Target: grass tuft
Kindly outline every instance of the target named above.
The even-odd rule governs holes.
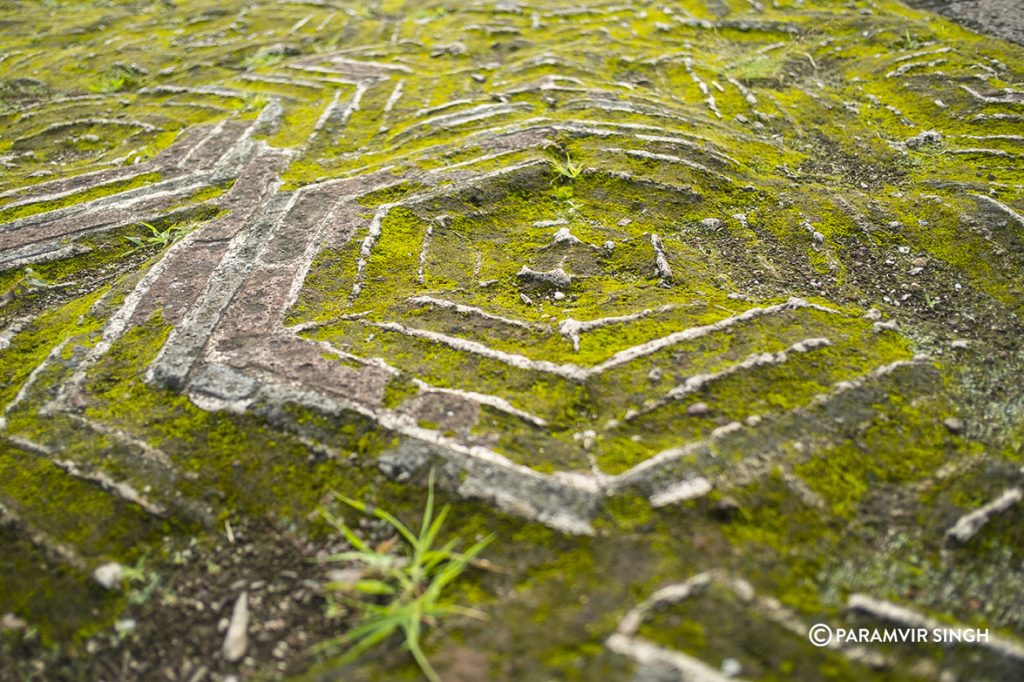
[[[153,246],[158,246],[164,248],[174,243],[190,231],[188,226],[179,224],[175,224],[163,230],[159,229],[150,223],[141,222],[138,224],[146,228],[151,234],[142,236],[132,235],[124,237],[134,246],[136,250],[146,248]]]
[[[104,94],[122,92],[137,89],[142,83],[144,73],[134,66],[116,65],[104,74],[99,75],[89,88],[94,92]]]
[[[439,547],[434,547],[451,507],[446,505],[434,516],[434,470],[430,473],[428,494],[419,533],[415,533],[389,512],[334,492],[333,498],[365,514],[386,522],[397,532],[406,552],[393,552],[395,541],[372,547],[358,536],[343,518],[321,506],[319,514],[346,538],[353,550],[328,556],[326,561],[358,566],[346,579],[327,584],[327,589],[346,605],[362,613],[362,622],[340,636],[317,645],[316,650],[331,650],[343,646],[348,648],[338,663],[344,664],[355,660],[368,650],[397,633],[401,633],[406,647],[430,682],[440,682],[440,678],[423,652],[420,641],[423,627],[449,615],[462,615],[477,618],[484,618],[481,612],[446,602],[443,598],[444,589],[462,574],[470,564],[494,538],[489,536],[471,546],[464,552],[456,552],[458,537]]]
[[[552,158],[550,162],[552,170],[555,174],[555,179],[569,181],[574,180],[579,177],[583,170],[582,165],[577,164],[572,160],[570,155],[566,152],[564,164],[559,158]]]

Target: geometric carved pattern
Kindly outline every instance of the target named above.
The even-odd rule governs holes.
[[[778,474],[794,495],[823,514],[838,513],[814,468],[842,454],[902,501],[976,467],[975,453],[1019,453],[1023,407],[1019,386],[1024,222],[1020,165],[1021,55],[889,2],[672,1],[656,5],[560,2],[406,6],[384,1],[367,11],[317,2],[190,4],[194,21],[173,33],[158,12],[139,17],[122,7],[53,15],[53,44],[119,32],[125,46],[92,39],[43,81],[49,52],[26,26],[49,25],[49,8],[5,9],[0,166],[0,415],[3,450],[55,468],[45,473],[123,509],[140,544],[157,537],[156,520],[211,522],[229,506],[203,486],[202,453],[235,449],[240,432],[270,450],[279,436],[311,457],[343,462],[353,453],[400,482],[434,462],[449,489],[567,533],[589,535],[609,504],[629,498],[657,508],[755,485]],[[9,485],[0,491],[0,519],[54,563],[89,571],[108,549],[69,538]],[[142,222],[188,233],[167,248],[128,249]],[[263,453],[248,445],[232,456],[241,470]],[[990,469],[1003,478],[1020,475],[1001,460]]]
[[[174,328],[147,376],[212,408],[270,401],[359,413],[410,439],[399,457],[438,456],[471,473],[462,488],[558,526],[583,533],[602,496],[637,487],[659,505],[699,494],[733,473],[717,449],[737,448],[784,425],[826,443],[836,432],[819,417],[831,403],[907,371],[918,381],[933,371],[887,323],[863,317],[872,304],[898,306],[921,295],[899,287],[850,303],[851,242],[918,228],[900,221],[929,203],[951,202],[978,215],[997,216],[1016,234],[1022,220],[999,177],[1014,164],[1005,128],[1016,120],[1019,95],[962,79],[984,67],[994,80],[1008,66],[941,47],[920,49],[886,38],[885,50],[862,57],[859,35],[823,38],[798,51],[786,40],[830,7],[775,12],[755,3],[737,16],[701,19],[666,7],[609,43],[589,44],[606,26],[641,19],[635,10],[500,12],[487,24],[462,28],[449,45],[429,50],[404,43],[298,57],[270,51],[266,66],[226,82],[158,82],[138,92],[172,109],[188,103],[221,122],[193,125],[151,160],[8,191],[7,211],[40,207],[4,226],[0,247],[9,266],[62,258],[83,251],[82,238],[134,221],[177,215],[202,188],[234,182],[215,206],[227,213],[204,222],[144,275],[80,367],[73,386],[118,336],[158,310]],[[7,164],[21,169],[39,160],[16,149],[43,149],[57,131],[80,140],[112,127],[159,146],[164,127],[154,117],[108,119],[77,113],[41,130],[17,122]],[[780,95],[782,83],[804,110],[828,112],[831,126],[851,125],[849,151],[823,145]],[[470,64],[499,36],[544,30],[581,49],[554,54],[538,42]],[[109,196],[47,212],[43,203],[95,188],[111,188]],[[884,189],[918,173],[941,194],[909,196]],[[958,179],[964,163],[974,161],[992,172],[990,193]],[[114,151],[81,143],[75,163],[107,164]],[[897,93],[930,103],[927,117],[892,106]],[[227,100],[263,107],[256,117],[219,114]],[[551,171],[550,155],[580,166],[572,182]],[[882,165],[862,171],[840,161],[854,152]],[[691,42],[713,30],[718,44],[712,57]],[[1010,271],[1013,257],[996,245],[992,269]],[[909,159],[929,169],[878,170]],[[436,90],[439,71],[456,90],[443,96]],[[786,50],[793,56],[766,64],[765,55]],[[845,79],[839,87],[824,84],[824,73]],[[1002,287],[978,272],[976,286]],[[834,15],[852,26],[874,20]],[[1012,288],[991,295],[1018,300]],[[128,181],[142,186],[116,193]]]

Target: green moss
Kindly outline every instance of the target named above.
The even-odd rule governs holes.
[[[382,405],[388,408],[393,409],[399,406],[408,399],[419,394],[419,387],[407,376],[401,375],[391,379],[385,387],[385,391]]]
[[[34,202],[6,208],[0,208],[0,224],[16,220],[44,212],[52,211],[149,185],[160,181],[161,177],[159,173],[154,172],[141,174],[128,179],[111,182],[73,193],[48,201]]]
[[[780,473],[776,471],[756,485],[730,492],[741,505],[740,517],[723,528],[724,535],[743,552],[749,565],[758,566],[758,573],[746,576],[779,599],[784,604],[805,614],[820,614],[830,611],[822,602],[818,576],[832,554],[852,539],[844,533],[842,525],[800,501],[785,483]]]
[[[192,207],[215,199],[221,196],[233,187],[236,179],[232,178],[197,190],[181,202],[171,207],[171,210],[184,207]]]
[[[757,611],[726,587],[713,585],[707,591],[653,613],[640,629],[640,636],[672,650],[680,650],[708,662],[729,658],[740,664],[744,677],[761,680],[843,680],[870,679],[891,680],[906,679],[905,674],[888,670],[878,671],[856,665],[840,653],[812,646],[803,635],[791,632]]]
[[[400,182],[369,193],[362,196],[359,200],[361,204],[369,207],[396,202],[408,195],[424,189],[424,187],[421,183],[411,182]]]
[[[638,531],[649,530],[653,520],[653,514],[650,502],[641,496],[632,496],[625,494],[620,494],[608,499],[603,510],[610,518],[610,522],[602,520],[618,531]],[[598,523],[598,527],[602,527],[603,523]]]
[[[1017,311],[1024,310],[1024,292],[1021,288],[1017,273],[1009,271],[1005,262],[989,257],[991,252],[985,236],[964,223],[970,209],[970,200],[946,194],[906,198],[893,204],[892,208],[908,238],[930,255],[948,266],[953,271],[967,276],[977,288]]]
[[[157,316],[147,324],[129,330],[91,372],[86,386],[92,399],[85,413],[92,419],[114,426],[165,452],[186,474],[173,488],[153,491],[161,496],[172,497],[179,492],[190,498],[204,498],[210,489],[220,491],[221,500],[217,507],[222,515],[239,511],[259,515],[270,512],[282,518],[301,519],[332,485],[336,485],[346,474],[329,461],[311,458],[306,446],[293,436],[272,429],[259,416],[262,407],[254,406],[252,415],[242,416],[219,412],[211,413],[197,408],[186,397],[150,387],[142,381],[143,370],[163,345],[169,330]],[[348,424],[333,419],[329,424],[310,412],[294,411],[305,430],[320,427],[326,430],[325,442],[366,458],[393,444],[393,439],[356,414]]]
[[[383,407],[401,410],[419,393],[413,377],[438,386],[492,393],[546,422],[544,426],[485,405],[466,439],[542,472],[623,472],[666,448],[698,442],[723,425],[759,416],[762,423],[677,463],[708,475],[720,488],[704,499],[656,509],[633,491],[608,500],[594,521],[595,538],[572,538],[496,513],[486,503],[457,504],[458,526],[469,535],[501,531],[490,558],[510,573],[481,573],[464,587],[466,599],[492,611],[489,624],[463,623],[431,640],[431,659],[462,648],[497,653],[478,677],[620,679],[634,673],[602,644],[626,610],[661,587],[713,566],[727,567],[806,616],[839,617],[846,593],[861,589],[949,617],[1020,628],[1017,515],[995,520],[968,547],[937,548],[950,519],[993,498],[1019,466],[1016,402],[988,387],[1016,385],[1011,352],[997,347],[998,374],[950,359],[945,387],[913,377],[935,373],[923,364],[855,389],[857,398],[817,401],[839,382],[866,379],[876,368],[944,347],[948,336],[1005,324],[992,345],[1011,343],[1021,302],[1019,234],[1011,220],[971,192],[1018,207],[1019,159],[953,153],[973,135],[1018,135],[1019,120],[975,119],[1005,108],[976,100],[958,85],[989,92],[1017,86],[1019,51],[888,0],[836,2],[717,3],[588,8],[560,2],[527,13],[514,8],[371,2],[346,13],[315,5],[264,4],[199,12],[126,2],[72,3],[57,1],[0,9],[10,29],[0,60],[0,178],[8,192],[0,223],[138,187],[116,182],[56,200],[16,206],[17,187],[152,158],[189,126],[226,119],[251,120],[274,98],[285,111],[279,126],[259,130],[258,139],[290,150],[285,191],[330,178],[368,178],[353,236],[318,253],[288,323],[318,323],[301,334],[358,357],[383,359],[400,372],[385,385]],[[215,518],[270,516],[282,527],[311,528],[304,519],[330,487],[389,506],[411,521],[422,504],[422,486],[381,479],[375,458],[401,444],[398,436],[357,415],[258,403],[241,415],[206,411],[142,379],[170,331],[159,317],[132,329],[89,371],[75,415],[41,411],[99,338],[100,326],[138,281],[152,252],[126,253],[130,226],[73,240],[88,252],[32,267],[49,285],[22,290],[25,269],[0,273],[4,321],[38,315],[0,355],[2,404],[25,388],[6,428],[140,490],[182,518],[198,510]],[[135,557],[162,531],[176,537],[192,530],[157,522],[16,447],[0,452],[0,493],[8,506],[91,560]],[[724,656],[742,657],[746,677],[865,678],[857,669],[749,615],[726,594],[716,592],[645,626],[644,635],[717,666]],[[17,559],[0,569],[0,599],[35,622],[53,622],[54,641],[96,628],[119,605],[14,531],[2,530]],[[687,340],[584,381],[554,376],[375,326],[390,321],[539,360],[593,367],[638,344],[786,300],[795,294],[838,309],[841,315],[798,309]],[[753,353],[776,353],[808,337],[828,337],[832,345],[747,372],[727,372]],[[560,291],[519,281],[519,267],[554,268],[563,260],[574,281]],[[649,316],[584,332],[577,351],[558,323],[631,314],[647,308]],[[561,184],[544,163],[543,135],[586,170]],[[402,201],[387,217],[362,274],[356,267],[374,207]],[[990,418],[978,442],[941,426],[957,409]],[[942,63],[887,76],[907,53],[949,46]],[[515,111],[462,122],[441,118],[491,101],[496,94]],[[872,306],[899,320],[906,335],[875,331],[862,314]],[[723,373],[680,401],[656,402],[692,376]],[[386,679],[409,674],[400,658],[395,665],[370,663],[353,674]],[[549,246],[557,218],[592,247]],[[421,294],[483,309],[491,318],[410,301]],[[905,150],[899,143],[931,126],[944,134],[938,145]],[[198,190],[173,210],[216,202],[227,183]],[[230,93],[137,91],[144,84],[231,88]],[[985,465],[946,480],[935,472],[972,456]],[[530,160],[541,163],[473,185],[463,180]],[[650,234],[659,234],[673,277],[658,274]],[[139,65],[134,79],[96,79],[119,63]],[[159,449],[171,464],[162,469],[139,455],[137,442]],[[305,54],[294,62],[264,49],[279,42]],[[66,347],[29,379],[28,373],[63,340]],[[780,467],[762,479],[753,453]],[[1017,144],[998,138],[984,144],[1017,155]],[[985,607],[949,606],[953,591]],[[929,258],[925,271],[909,275],[913,259]],[[367,85],[355,107],[352,78]],[[755,478],[730,489],[737,470]],[[646,160],[632,150],[677,157]],[[388,75],[369,84],[361,70]],[[34,27],[47,25],[45,51]]]
[[[36,366],[40,364],[57,345],[75,335],[98,328],[102,322],[88,316],[90,308],[103,292],[101,291],[75,300],[42,314],[12,339],[9,346],[0,352],[0,404],[6,405],[13,399]]]
[[[0,497],[6,505],[11,505],[22,519],[54,540],[75,548],[79,554],[92,560],[116,560],[133,564],[143,545],[155,542],[170,530],[170,524],[146,514],[139,508],[112,496],[97,485],[74,478],[44,458],[0,440]]]
[[[937,399],[924,399],[911,402],[898,395],[890,395],[886,405],[880,405],[873,421],[860,425],[862,435],[818,452],[811,458],[795,467],[794,472],[801,476],[809,486],[831,504],[833,513],[844,518],[856,514],[858,504],[871,492],[887,486],[910,483],[922,479],[948,461],[954,461],[972,448],[961,440],[951,436],[940,423],[950,412],[950,408]]]
[[[91,581],[88,576],[67,566],[51,563],[45,555],[23,535],[10,527],[0,527],[0,539],[8,555],[0,565],[0,605],[7,611],[36,624],[44,644],[52,645],[83,640],[104,628],[119,610],[120,600]]]

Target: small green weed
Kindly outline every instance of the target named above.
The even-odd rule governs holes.
[[[244,58],[241,63],[241,67],[247,70],[256,70],[263,67],[274,65],[284,60],[286,56],[285,54],[276,52],[260,52]]]
[[[99,76],[89,88],[94,92],[104,94],[108,93],[121,92],[137,88],[141,83],[144,74],[137,69],[130,66],[117,65],[107,72]]]
[[[908,50],[915,50],[920,48],[927,44],[926,41],[922,41],[917,37],[912,35],[908,27],[906,28],[902,37],[899,43],[899,47]]]
[[[550,159],[551,168],[555,175],[554,180],[570,181],[579,177],[583,170],[582,166],[573,162],[569,154],[565,152],[565,159],[564,163],[558,157]]]
[[[141,556],[134,566],[122,567],[122,580],[124,584],[131,586],[127,593],[129,603],[139,605],[146,603],[158,588],[161,581],[160,577],[156,572],[145,569],[145,556]]]
[[[42,288],[47,288],[53,285],[51,282],[30,267],[26,267],[20,283],[26,287],[31,289]]]
[[[135,246],[135,250],[156,246],[164,248],[172,244],[189,232],[188,225],[174,224],[163,230],[161,230],[149,223],[142,222],[138,224],[149,230],[150,235],[139,236],[137,235],[130,235],[125,237],[129,242]]]
[[[245,95],[243,102],[243,112],[249,112],[262,110],[266,106],[269,101],[265,95],[261,94],[250,94]]]
[[[339,663],[349,662],[401,630],[406,646],[427,678],[433,682],[441,680],[421,649],[420,639],[422,628],[445,616],[457,614],[478,618],[484,617],[480,612],[442,601],[442,594],[447,586],[462,574],[474,559],[494,538],[489,536],[474,544],[463,553],[456,552],[457,537],[439,548],[433,547],[450,509],[447,505],[434,517],[434,471],[430,472],[428,495],[419,534],[415,534],[403,523],[386,511],[333,492],[335,499],[363,513],[384,521],[396,530],[407,547],[404,553],[389,552],[388,542],[374,549],[358,536],[340,517],[323,507],[319,509],[321,516],[347,539],[354,550],[329,556],[327,561],[358,565],[351,579],[327,584],[328,591],[338,593],[340,601],[363,614],[362,622],[340,636],[319,645],[316,650],[328,650],[340,646],[349,646]],[[373,601],[352,598],[358,594]]]
[[[415,23],[420,24],[443,18],[451,13],[451,10],[443,6],[426,9],[420,9],[413,14],[413,19]]]
[[[5,305],[20,296],[24,296],[37,291],[51,288],[57,285],[47,279],[30,267],[26,267],[23,271],[22,274],[7,290],[0,293],[0,306]]]

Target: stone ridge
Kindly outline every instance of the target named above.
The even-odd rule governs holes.
[[[412,485],[434,466],[451,493],[571,535],[598,535],[617,504],[672,510],[780,488],[829,523],[855,519],[879,543],[890,541],[878,509],[916,509],[939,544],[958,520],[1020,482],[1024,419],[1022,335],[1024,202],[1021,162],[1022,53],[888,0],[778,2],[554,3],[374,4],[372,11],[334,2],[239,3],[196,0],[165,11],[115,2],[78,13],[22,1],[0,11],[0,359],[3,457],[36,460],[92,492],[85,497],[134,529],[91,546],[70,535],[4,477],[0,497],[3,524],[50,563],[87,573],[103,559],[140,553],[167,523],[208,526],[233,513],[301,517],[312,508],[320,475],[298,473],[291,489],[263,459],[289,472],[306,460]],[[639,640],[635,624],[607,643],[638,663],[716,679],[699,660]],[[729,539],[738,545],[787,533],[756,526]],[[761,610],[793,632],[788,610]],[[1013,502],[983,517],[1019,514]],[[46,30],[18,32],[46,17]]]

